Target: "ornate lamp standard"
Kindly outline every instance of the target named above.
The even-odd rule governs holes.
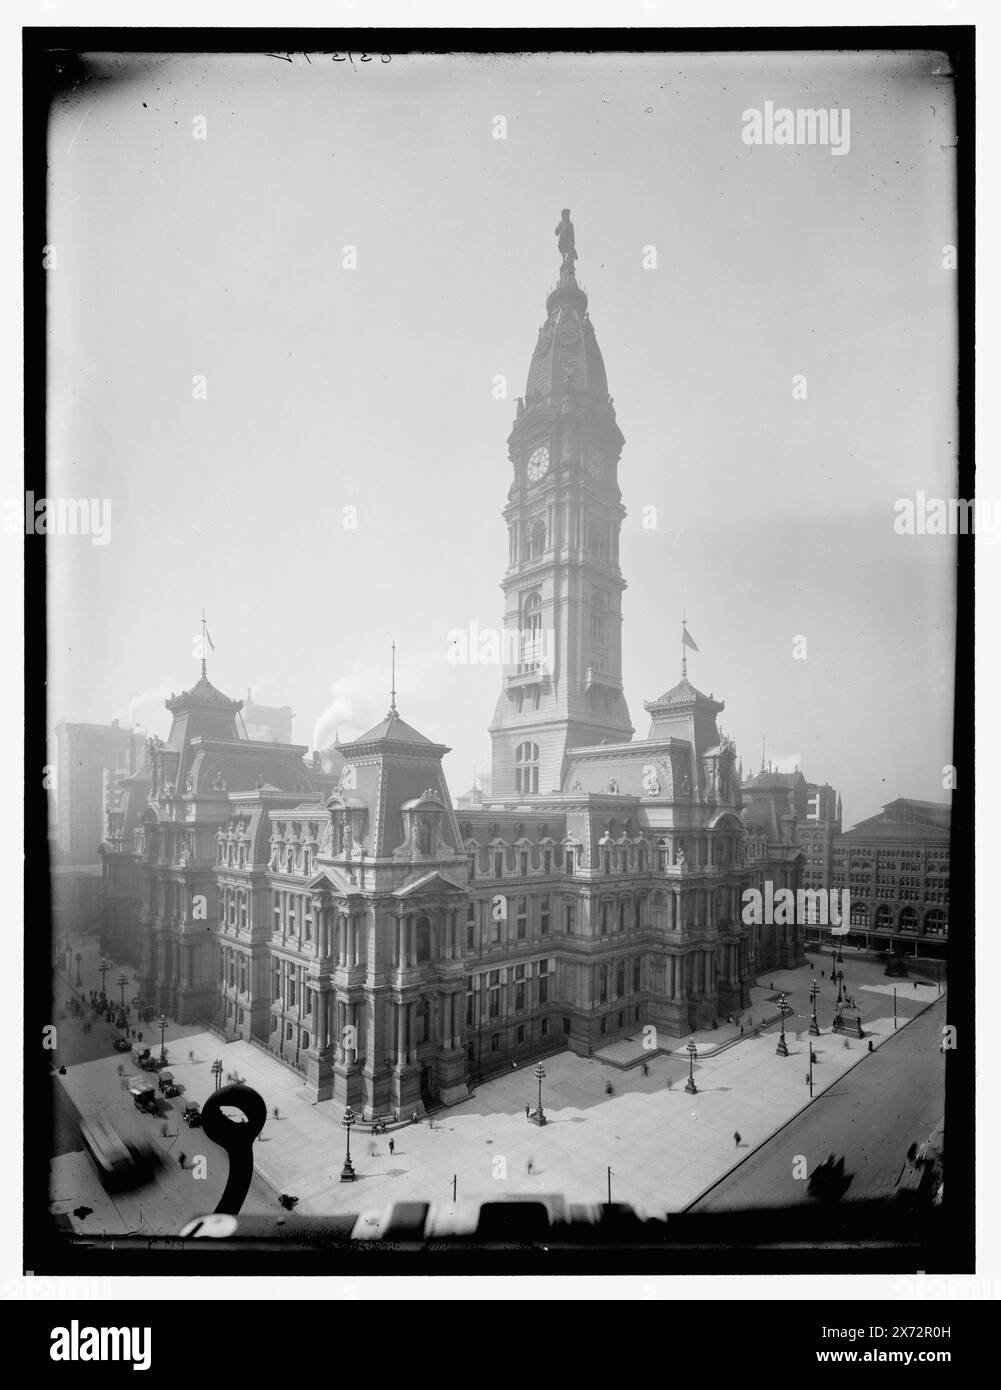
[[[690,1038],[687,1048],[690,1061],[690,1074],[685,1087],[685,1092],[693,1095],[698,1093],[698,1089],[694,1081],[693,1067],[695,1058],[697,1055],[697,1048],[693,1038]]]
[[[119,975],[116,982],[120,988],[121,996],[121,1004],[122,1012],[125,1013],[124,991],[129,982],[127,976],[123,970]]]
[[[106,991],[106,975],[113,967],[111,963],[106,959],[102,959],[100,966],[98,968],[101,975],[101,992],[103,996]]]
[[[535,1077],[538,1083],[538,1109],[529,1117],[533,1122],[541,1126],[547,1123],[542,1104],[542,1082],[546,1075],[544,1068],[541,1061],[537,1066],[534,1072]]]
[[[82,982],[81,979],[80,968],[82,960],[82,954],[78,951],[76,954],[75,958],[77,966],[77,974],[76,985],[80,986]]]
[[[156,1026],[160,1027],[161,1035],[161,1053],[160,1058],[161,1064],[166,1064],[167,1058],[165,1048],[165,1030],[168,1025],[168,1021],[165,1014],[161,1013],[160,1017],[157,1021]]]
[[[223,1069],[223,1065],[221,1059],[216,1059],[212,1064],[210,1070],[215,1078],[215,1090],[219,1090]]]
[[[839,970],[833,978],[837,980],[838,984],[838,990],[837,1003],[845,1003],[845,997],[843,991],[844,972]]]
[[[356,1181],[356,1175],[350,1157],[350,1129],[357,1122],[357,1118],[349,1105],[345,1111],[341,1122],[346,1131],[346,1154],[340,1177],[340,1182]]]
[[[820,992],[820,988],[815,978],[811,986],[810,994],[812,1009],[811,1022],[809,1028],[809,1034],[813,1036],[820,1036],[821,1031],[818,1024],[816,1012],[816,999]]]
[[[776,1050],[776,1054],[785,1057],[789,1056],[784,1029],[784,1021],[785,1013],[787,1008],[785,995],[781,994],[779,999],[780,1015],[780,1035]]]

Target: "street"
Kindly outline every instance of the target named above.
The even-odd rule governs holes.
[[[912,1143],[923,1144],[943,1117],[945,1060],[939,1046],[946,1015],[946,998],[942,998],[857,1066],[689,1209],[696,1211],[742,1209],[807,1201],[807,1181],[793,1176],[795,1155],[804,1155],[810,1172],[831,1154],[844,1158],[845,1177],[852,1176],[846,1199],[892,1197],[901,1182],[906,1152]]]

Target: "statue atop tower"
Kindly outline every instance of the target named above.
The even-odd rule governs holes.
[[[558,240],[558,248],[562,256],[561,274],[568,273],[573,276],[574,271],[574,263],[578,255],[575,248],[575,239],[574,226],[570,219],[570,208],[564,208],[561,212],[561,220],[554,230]]]

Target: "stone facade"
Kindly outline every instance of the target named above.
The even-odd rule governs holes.
[[[305,760],[305,747],[241,739],[236,722],[242,702],[228,700],[206,680],[166,703],[174,719],[167,743],[148,741],[143,806],[121,811],[105,860],[128,854],[122,839],[132,825],[144,956],[143,997],[179,1020],[208,1019],[231,1035],[255,1040],[305,1075],[311,1097],[349,1103],[366,1118],[457,1102],[488,1072],[566,1047],[584,1055],[649,1026],[666,1038],[682,1037],[745,1005],[758,970],[803,962],[802,927],[744,926],[740,910],[743,888],[766,880],[796,888],[802,858],[786,793],[756,789],[748,827],[734,745],[718,725],[724,704],[682,679],[647,706],[649,734],[636,742],[622,689],[619,455],[623,444],[584,295],[566,259],[532,358],[527,389],[508,443],[514,477],[504,514],[511,539],[503,621],[514,637],[491,730],[494,754],[490,791],[471,794],[454,810],[441,764],[447,750],[404,722],[393,700],[384,720],[361,737]]]

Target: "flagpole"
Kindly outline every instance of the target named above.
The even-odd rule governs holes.
[[[204,679],[206,676],[206,621],[204,607],[201,620],[202,632],[202,647],[201,674]]]
[[[681,641],[682,659],[682,679],[687,678],[687,662],[684,637],[686,629],[686,612],[683,608],[682,637]]]

